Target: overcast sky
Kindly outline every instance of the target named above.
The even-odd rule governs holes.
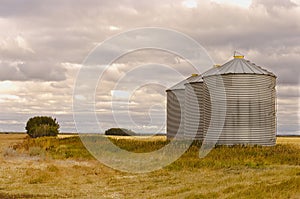
[[[124,0],[116,1],[82,0],[51,0],[47,1],[33,0],[2,0],[0,6],[0,120],[0,131],[24,131],[24,127],[28,118],[37,115],[50,115],[57,118],[63,132],[75,132],[72,107],[73,90],[77,74],[81,67],[84,60],[97,45],[113,36],[135,28],[150,27],[157,27],[171,29],[187,35],[204,47],[213,63],[222,64],[231,59],[235,50],[244,54],[246,58],[272,72],[277,75],[278,113],[278,134],[300,134],[300,22],[300,0],[255,0],[251,1],[221,0],[185,0],[146,1]],[[176,55],[163,51],[145,49],[130,53],[114,61],[106,71],[99,83],[95,92],[96,98],[95,105],[99,122],[103,129],[116,126],[115,119],[119,119],[122,126],[143,132],[159,131],[164,133],[165,111],[165,89],[173,83],[192,73],[193,69],[187,61]],[[170,66],[179,71],[179,74],[165,72],[166,66]],[[122,116],[123,110],[129,110],[130,122]],[[114,118],[110,111],[114,106],[118,118]],[[165,79],[167,83],[155,82],[155,78],[160,79]],[[124,99],[130,98],[129,106]],[[174,40],[174,46],[178,45]],[[127,42],[136,42],[132,40]]]

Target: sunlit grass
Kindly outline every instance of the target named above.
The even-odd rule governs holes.
[[[299,145],[300,147],[300,137],[296,136],[291,136],[293,137],[277,137],[277,139],[276,143],[279,144],[292,144]]]
[[[192,145],[184,155],[166,168],[170,170],[175,169],[195,169],[204,167],[209,168],[219,168],[242,167],[257,168],[264,167],[268,165],[279,165],[283,164],[296,165],[300,165],[300,145],[286,144],[278,144],[275,146],[268,147],[260,146],[217,146],[204,158],[199,158],[199,148],[201,144],[197,143]],[[49,156],[56,159],[65,159],[69,158],[82,159],[94,159],[94,158],[85,147],[81,141],[80,137],[71,137],[59,139],[54,137],[44,137],[33,139],[28,138],[18,147],[28,150],[31,155],[35,155],[42,154],[41,149]],[[144,140],[124,138],[117,138],[109,137],[112,143],[125,150],[139,153],[148,152],[160,149],[170,142],[160,138],[156,139]],[[103,137],[99,136],[89,137],[96,145],[104,145]]]
[[[272,147],[250,146],[216,146],[205,158],[199,159],[199,144],[193,144],[183,156],[173,163],[163,169],[149,173],[139,174],[119,172],[103,165],[95,160],[85,148],[78,136],[62,138],[52,137],[46,138],[26,139],[21,143],[13,147],[18,152],[26,153],[32,158],[43,157],[35,161],[31,161],[20,166],[13,163],[5,168],[1,174],[0,183],[0,198],[51,198],[162,198],[283,198],[300,198],[299,190],[300,182],[300,144],[294,143],[287,143],[285,138],[278,139],[277,145]],[[116,145],[126,150],[137,152],[149,152],[165,146],[168,142],[160,138],[150,140],[141,140],[131,137],[108,138]],[[101,138],[94,140],[96,144],[101,144],[103,140]],[[13,154],[13,158],[18,157]]]

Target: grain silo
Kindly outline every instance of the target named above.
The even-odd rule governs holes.
[[[226,94],[226,99],[213,99],[216,100],[226,100],[226,113],[224,126],[217,143],[221,145],[247,144],[256,145],[275,145],[276,141],[276,114],[275,103],[276,93],[275,89],[276,83],[276,76],[272,73],[244,59],[244,56],[234,56],[234,59],[219,67],[212,68],[203,74],[203,79],[207,86],[204,92],[205,103],[204,114],[204,126],[208,128],[210,124],[211,107],[210,102],[210,93],[214,93],[217,97],[220,90],[220,86],[216,81],[216,77],[222,77]],[[218,139],[218,134],[210,131],[210,140],[215,134]],[[221,109],[223,107],[216,107]]]
[[[186,139],[203,140],[204,124],[204,102],[203,93],[204,87],[203,80],[201,76],[198,76],[198,77],[192,80],[185,84],[185,111],[184,115],[185,120],[184,123],[184,138]]]
[[[166,129],[167,133],[167,139],[169,139],[174,138],[177,134],[177,138],[181,138],[181,140],[184,136],[184,117],[185,95],[185,86],[184,86],[188,81],[192,80],[198,76],[197,74],[193,74],[193,75],[186,79],[178,83],[170,88],[166,90],[167,94],[167,125]]]

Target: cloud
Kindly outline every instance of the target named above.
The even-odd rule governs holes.
[[[41,81],[60,81],[65,80],[65,72],[66,70],[58,64],[44,61],[45,62],[0,62],[0,81],[10,80],[13,81],[32,81],[36,80]]]
[[[262,6],[266,8],[271,10],[277,8],[282,8],[289,9],[293,8],[297,6],[297,4],[290,0],[283,0],[285,1],[279,0],[252,0],[252,6]]]
[[[33,57],[35,53],[25,38],[19,35],[15,35],[17,36],[3,36],[2,39],[0,35],[0,59],[8,60],[19,60],[27,58]]]
[[[209,0],[193,1],[187,5],[183,5],[184,0],[150,1],[140,1],[130,0],[112,1],[80,0],[75,2],[70,0],[54,0],[50,1],[28,0],[3,0],[0,5],[0,26],[2,30],[0,34],[0,92],[2,96],[1,107],[4,107],[8,119],[12,120],[19,112],[37,114],[42,112],[49,113],[53,112],[62,113],[60,121],[67,120],[66,126],[71,130],[72,106],[72,94],[76,75],[83,61],[89,53],[97,44],[114,35],[137,27],[151,26],[174,29],[190,36],[202,45],[208,52],[216,63],[222,64],[231,59],[234,50],[240,51],[251,61],[275,73],[278,78],[278,118],[279,130],[283,132],[296,132],[299,125],[298,117],[299,83],[300,25],[298,21],[300,17],[300,4],[295,1],[265,0],[253,0],[249,8],[227,3],[217,3]],[[179,75],[169,73],[163,66],[167,65],[187,77],[192,71],[190,65],[176,55],[159,51],[148,51],[144,50],[125,55],[114,62],[106,72],[96,91],[96,102],[106,127],[110,126],[111,117],[108,112],[110,107],[111,90],[137,89],[132,100],[131,109],[135,121],[139,124],[145,124],[150,121],[149,110],[152,114],[156,113],[151,103],[146,103],[149,99],[156,103],[164,103],[164,97],[162,93],[158,94],[139,86],[145,84],[145,80],[156,78],[169,83],[168,87],[182,79]],[[122,41],[124,45],[144,39],[142,34],[140,38],[127,38]],[[149,70],[140,66],[152,64],[161,64],[160,68]],[[112,46],[109,52],[101,55],[106,57],[118,51],[118,46]],[[166,39],[170,46],[177,48],[183,45],[178,42]],[[152,117],[151,127],[156,126]],[[118,80],[120,85],[115,89]],[[0,121],[6,118],[3,114]],[[9,112],[15,112],[10,116]],[[141,69],[132,70],[136,67]],[[9,88],[4,86],[10,84]],[[157,126],[161,124],[156,121]]]
[[[10,16],[14,23],[18,24],[26,35],[26,40],[37,54],[35,59],[44,59],[48,57],[59,63],[66,62],[81,63],[85,57],[98,41],[100,42],[118,32],[141,26],[158,26],[170,28],[184,32],[191,36],[211,52],[217,53],[215,49],[219,49],[223,52],[227,51],[226,57],[212,57],[220,62],[229,57],[235,49],[242,51],[247,55],[253,50],[262,55],[280,48],[285,49],[287,54],[291,53],[300,43],[300,26],[296,19],[300,17],[299,7],[294,3],[290,1],[253,1],[252,6],[248,9],[237,7],[232,4],[216,4],[209,1],[199,1],[197,8],[187,9],[181,5],[182,1],[155,2],[151,3],[125,0],[118,3],[114,1],[107,2],[103,1],[77,1],[76,3],[68,1],[48,1],[41,3],[32,0],[25,8],[19,8],[16,1],[4,2],[3,6],[7,10],[11,10]],[[267,7],[277,8],[274,12],[265,11]],[[31,8],[31,14],[25,11],[27,6]],[[111,27],[119,27],[119,30],[111,31]],[[272,67],[272,62],[264,65]],[[264,60],[255,60],[258,64]],[[274,55],[280,55],[280,51]],[[20,16],[15,19],[15,15]]]

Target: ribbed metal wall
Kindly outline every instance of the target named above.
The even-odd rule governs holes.
[[[184,120],[185,112],[185,84],[198,78],[198,74],[192,74],[191,76],[184,80],[176,84],[170,88],[166,90],[167,94],[167,128],[166,126],[167,134],[167,139],[170,139],[175,137],[175,136],[180,139],[184,138],[184,126],[185,118]]]
[[[179,83],[167,90],[167,135],[168,139],[175,137],[177,133],[182,138],[188,139],[203,140],[221,145],[226,145],[245,144],[270,146],[276,144],[276,77],[274,74],[247,60],[242,56],[235,56],[234,59],[221,66],[215,67],[206,72],[201,76],[193,76]],[[210,131],[208,135],[208,128]]]
[[[276,145],[276,109],[275,104],[276,96],[276,92],[275,88],[276,84],[276,77],[271,75],[259,74],[221,74],[223,80],[226,93],[226,114],[225,123],[217,144],[224,145],[244,144],[263,145]],[[211,121],[211,101],[209,93],[214,92],[218,97],[218,92],[220,92],[220,86],[216,82],[216,76],[213,75],[209,76],[204,76],[203,79],[210,89],[205,88],[203,93],[205,103],[204,112],[204,128],[208,128]],[[211,132],[209,136],[213,138],[215,132]],[[225,100],[223,99],[213,99],[217,101],[215,104],[218,104],[218,100]],[[221,109],[224,107],[216,107]]]
[[[184,119],[185,117],[184,126],[184,138],[187,139],[203,140],[204,124],[204,103],[203,88],[204,90],[203,81],[201,80],[196,83],[189,83],[185,84],[185,108]]]
[[[178,137],[183,137],[184,133],[184,114],[182,110],[184,110],[185,89],[177,89],[175,90],[167,90],[167,139],[169,139],[174,138],[178,133]]]

